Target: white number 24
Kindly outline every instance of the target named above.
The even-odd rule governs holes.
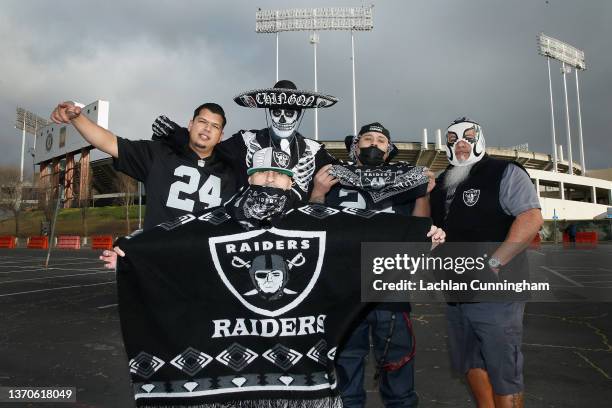
[[[194,207],[194,200],[187,198],[179,198],[181,192],[188,194],[192,194],[197,191],[200,180],[200,174],[197,169],[183,165],[175,168],[174,175],[180,177],[189,177],[188,182],[176,181],[171,185],[166,205],[169,207],[180,209],[188,212],[192,212]],[[221,205],[221,182],[220,178],[210,174],[199,190],[199,201],[208,204],[207,208]]]

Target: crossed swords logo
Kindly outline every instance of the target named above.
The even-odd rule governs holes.
[[[287,264],[289,271],[294,267],[298,267],[303,265],[306,260],[302,252],[300,252],[290,260],[284,260]],[[251,268],[251,261],[246,261],[235,255],[234,255],[231,262],[232,266],[239,268]],[[254,289],[243,294],[246,296],[252,296],[258,293],[257,289]],[[283,287],[283,293],[288,294],[296,294],[297,292]]]

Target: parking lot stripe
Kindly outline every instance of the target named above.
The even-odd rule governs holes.
[[[104,309],[118,306],[118,304],[110,304],[108,305],[97,307],[97,309]]]
[[[42,292],[59,290],[75,288],[96,286],[108,284],[115,284],[115,280],[112,281],[99,283],[83,285],[75,285],[55,288],[34,290],[22,292],[17,292],[5,294],[0,294],[0,297],[5,297],[17,295],[35,293]]]
[[[539,267],[549,272],[574,285],[580,287],[585,287],[582,284],[570,278],[569,278],[562,274],[552,269],[545,266],[541,266]]]
[[[585,356],[580,353],[576,351],[575,350],[575,354],[576,354],[580,357],[588,364],[597,371],[605,378],[608,380],[612,380],[612,377],[609,375],[602,369]]]
[[[51,276],[35,278],[22,279],[18,280],[0,281],[0,284],[13,283],[30,281],[41,280],[59,278],[82,276],[97,274],[112,273],[116,272],[113,270],[114,271],[109,271],[93,272],[78,274],[65,275],[55,276]]]
[[[93,268],[67,268],[51,267],[47,269],[43,268],[41,268],[24,270],[0,272],[0,274],[6,275],[7,274],[16,273],[37,272],[37,271],[44,272],[55,270],[70,271],[90,271],[103,270],[107,269],[103,267]]]

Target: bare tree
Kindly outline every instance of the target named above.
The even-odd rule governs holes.
[[[136,180],[122,173],[117,173],[116,187],[119,192],[123,193],[119,200],[121,204],[125,207],[126,227],[126,235],[128,235],[132,232],[129,214],[130,206],[133,205],[134,200],[134,196],[137,189],[137,184]]]
[[[38,209],[42,211],[44,220],[49,226],[53,219],[58,191],[58,186],[54,181],[54,176],[49,176],[42,180],[39,177],[36,182],[37,199],[38,203]]]
[[[23,186],[20,180],[20,170],[14,167],[0,167],[0,209],[12,213],[15,225],[15,236],[19,236],[19,218],[22,206],[23,190]]]

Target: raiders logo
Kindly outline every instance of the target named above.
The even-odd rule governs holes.
[[[463,192],[463,200],[466,205],[471,207],[475,205],[479,199],[480,191],[479,189],[471,189]]]
[[[219,276],[228,289],[245,307],[254,312],[269,317],[275,317],[283,314],[299,305],[310,293],[318,280],[325,253],[326,231],[294,231],[271,228],[267,230],[257,230],[236,234],[209,238],[209,246],[212,260]]]
[[[361,184],[364,189],[369,189],[378,190],[382,189],[387,186],[394,184],[396,179],[396,172],[391,170],[367,169],[356,169],[360,174]]]
[[[287,197],[276,194],[271,195],[266,192],[255,192],[247,197],[243,208],[247,217],[253,218],[261,220],[271,216],[271,215],[280,211],[285,207]]]
[[[285,168],[289,165],[290,157],[286,153],[277,151],[273,151],[275,152],[273,153],[275,162],[279,165],[279,167]]]

